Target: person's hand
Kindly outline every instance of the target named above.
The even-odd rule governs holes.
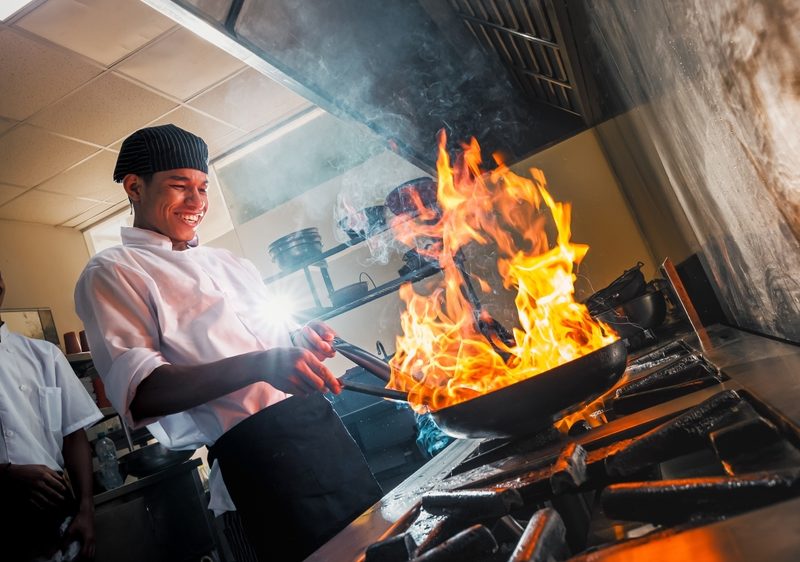
[[[312,321],[304,325],[302,329],[297,331],[292,334],[292,340],[294,344],[310,351],[314,354],[317,359],[322,360],[335,356],[335,351],[331,343],[336,334],[328,325],[320,321]]]
[[[87,561],[93,559],[95,555],[95,544],[94,515],[93,511],[87,509],[79,511],[72,520],[64,535],[62,543],[62,549],[66,549],[70,543],[76,540],[80,542],[81,548],[79,559]]]
[[[29,497],[32,504],[39,509],[43,509],[60,505],[65,499],[65,494],[67,490],[66,482],[63,475],[44,465],[24,465],[12,464],[5,472],[7,477],[23,487],[27,488]]]
[[[298,395],[309,395],[315,392],[323,392],[329,390],[336,394],[341,393],[341,384],[333,374],[312,351],[298,347],[278,347],[260,353],[263,364],[264,380],[276,388],[285,392]]]

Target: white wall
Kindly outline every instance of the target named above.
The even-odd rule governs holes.
[[[82,233],[73,229],[0,220],[0,268],[8,290],[3,306],[7,308],[21,308],[40,307],[52,309],[55,323],[60,339],[64,332],[82,330],[83,326],[75,312],[73,298],[74,286],[89,256]]]

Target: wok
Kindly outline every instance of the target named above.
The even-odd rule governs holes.
[[[189,459],[193,454],[194,450],[171,450],[158,443],[153,443],[132,451],[119,458],[120,465],[127,473],[138,478],[148,476],[171,466],[179,464]]]
[[[611,388],[626,369],[627,349],[623,339],[567,363],[495,391],[431,412],[431,416],[442,431],[456,438],[500,438],[524,436],[545,428],[564,416],[569,409],[599,396]],[[335,349],[368,371],[388,382],[390,366],[374,355],[337,337],[333,342]],[[344,382],[344,389],[397,399],[403,399],[404,393],[389,389],[369,388]]]

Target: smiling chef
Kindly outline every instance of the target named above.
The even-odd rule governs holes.
[[[277,333],[269,320],[265,287],[255,265],[225,250],[198,245],[196,230],[208,211],[208,149],[204,140],[172,124],[141,129],[124,140],[112,178],[124,186],[135,216],[132,227],[122,227],[122,245],[99,252],[86,266],[75,289],[76,309],[84,324],[94,360],[112,404],[132,428],[147,425],[154,437],[171,449],[190,449],[208,445],[211,470],[212,507],[229,493],[250,540],[262,560],[274,558],[276,548],[293,553],[290,559],[302,560],[378,500],[382,493],[360,450],[322,393],[342,391],[339,381],[322,362],[333,355],[331,328],[320,322],[305,325],[294,346],[288,332]]]

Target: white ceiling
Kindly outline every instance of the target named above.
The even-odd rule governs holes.
[[[212,159],[256,137],[310,107],[311,103],[183,28],[139,0],[39,0],[0,25],[0,219],[82,229],[126,207],[127,200],[121,187],[110,179],[121,141],[136,129],[153,124],[173,123],[203,137],[208,142]]]

